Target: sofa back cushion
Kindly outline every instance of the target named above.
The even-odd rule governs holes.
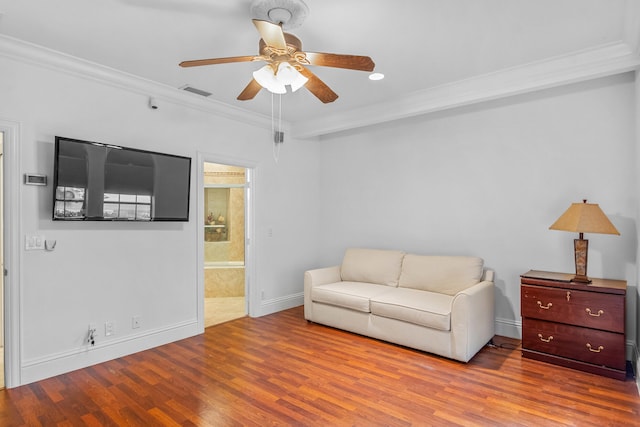
[[[398,283],[404,255],[403,251],[353,248],[346,249],[346,252],[341,267],[341,279],[345,281],[373,283],[396,287]]]
[[[426,256],[407,254],[404,258],[398,287],[411,288],[452,295],[480,282],[483,272],[483,259],[477,257],[457,256]]]

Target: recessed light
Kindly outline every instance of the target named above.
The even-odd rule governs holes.
[[[369,75],[369,79],[375,81],[384,79],[384,74],[375,72]]]

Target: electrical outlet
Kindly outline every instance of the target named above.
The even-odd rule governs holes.
[[[141,322],[142,318],[141,315],[136,315],[132,317],[132,327],[133,329],[140,328],[141,326]]]
[[[90,323],[88,329],[87,338],[87,342],[92,346],[94,346],[97,333],[96,324],[94,323]]]
[[[114,334],[115,333],[115,329],[114,322],[110,321],[106,321],[105,324],[105,336],[110,336]]]

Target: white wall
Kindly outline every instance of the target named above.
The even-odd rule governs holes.
[[[590,244],[588,275],[628,280],[631,296],[636,294],[637,275],[635,266],[637,247],[636,220],[638,201],[634,131],[634,75],[628,73],[607,78],[481,104],[326,137],[321,142],[321,207],[320,216],[322,265],[338,263],[347,247],[357,246],[399,249],[422,254],[457,254],[482,256],[487,266],[496,271],[497,333],[512,336],[520,335],[519,275],[531,269],[574,272],[572,234],[547,229],[571,204],[584,198],[599,204],[621,233],[621,236],[587,234]],[[635,306],[634,302],[628,309],[627,340],[635,341]]]
[[[258,316],[300,299],[303,270],[339,262],[346,247],[359,246],[401,249],[412,252],[480,255],[497,274],[497,332],[516,337],[519,333],[519,275],[531,268],[572,272],[572,234],[548,230],[549,225],[570,205],[584,197],[602,206],[623,236],[590,235],[589,272],[590,276],[628,279],[632,296],[636,294],[638,186],[634,120],[634,76],[630,73],[324,137],[320,143],[286,140],[277,165],[272,158],[269,129],[216,115],[159,97],[162,107],[154,112],[147,107],[147,97],[155,95],[104,83],[101,79],[0,55],[0,119],[19,123],[20,172],[52,173],[54,135],[92,140],[207,159],[238,159],[255,166],[255,294],[260,296]],[[198,236],[203,232],[196,220],[196,179],[193,175],[191,222],[166,224],[60,223],[51,221],[51,189],[19,185],[20,234],[42,234],[58,242],[54,252],[20,250],[20,316],[19,383],[25,383],[200,332],[196,320],[198,308]],[[84,342],[88,322],[99,324],[98,346],[90,350]],[[636,340],[635,304],[628,308],[628,340]],[[103,337],[103,321],[116,322],[115,337]],[[143,328],[134,331],[130,328],[132,315],[143,315]]]
[[[141,93],[91,77],[0,55],[0,119],[20,123],[20,178],[23,172],[43,173],[52,178],[54,137],[58,135],[193,157],[190,222],[180,223],[141,223],[55,222],[51,220],[53,187],[19,186],[20,214],[20,235],[37,234],[58,241],[54,251],[20,251],[20,272],[10,272],[18,278],[20,288],[19,307],[20,340],[18,385],[202,332],[197,323],[197,312],[202,301],[197,283],[201,267],[197,261],[198,237],[204,232],[197,219],[197,159],[204,155],[210,158],[234,158],[255,166],[255,178],[254,295],[264,296],[254,313],[262,316],[277,307],[301,304],[302,272],[314,262],[316,234],[315,224],[318,180],[317,150],[314,144],[292,140],[285,141],[277,165],[272,156],[270,129],[221,117],[162,98],[158,110],[148,109],[147,100],[155,93]],[[90,322],[98,325],[98,342],[92,349],[85,341]],[[104,321],[114,321],[116,334],[110,337],[104,337]],[[133,315],[142,315],[142,328],[133,330],[131,324]],[[273,229],[273,237],[267,238],[268,228]]]

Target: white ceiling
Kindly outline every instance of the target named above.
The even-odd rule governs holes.
[[[283,96],[283,117],[291,123],[317,121],[319,117],[336,117],[375,106],[379,112],[386,106],[402,106],[404,100],[434,88],[530,63],[568,55],[578,51],[625,41],[629,18],[629,3],[637,0],[305,0],[310,12],[302,26],[291,32],[301,38],[304,50],[372,56],[377,70],[387,76],[380,82],[369,81],[365,72],[317,67],[311,69],[340,96],[336,102],[324,105],[305,89]],[[252,71],[260,67],[261,63],[237,63],[181,69],[177,64],[184,60],[256,54],[259,37],[250,17],[251,0],[0,0],[0,33],[176,88],[186,84],[211,92],[214,100],[267,116],[271,114],[271,95],[263,89],[252,101],[237,101],[236,97],[250,80]]]

